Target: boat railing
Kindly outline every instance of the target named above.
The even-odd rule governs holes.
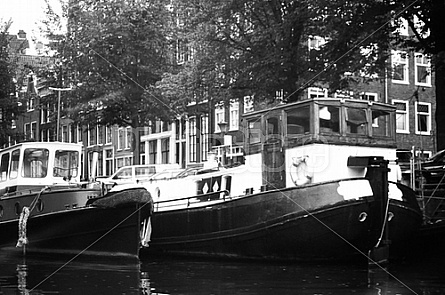
[[[43,185],[41,186],[37,186],[23,189],[14,191],[7,192],[0,196],[1,198],[16,197],[35,193],[39,193],[42,188],[46,186]],[[54,188],[60,189],[78,187],[78,188],[82,187],[82,185],[78,183],[66,183],[68,184],[64,184],[49,186],[54,189],[56,189]]]
[[[183,208],[187,208],[195,204],[201,204],[204,202],[217,202],[224,201],[231,198],[229,190],[220,190],[222,191],[213,192],[204,194],[196,195],[189,197],[166,200],[154,202],[155,208],[156,211],[170,209],[176,207],[179,209]]]

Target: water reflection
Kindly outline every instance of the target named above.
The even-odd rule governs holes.
[[[3,252],[0,256],[0,294],[112,294],[141,294],[140,262],[135,260],[109,259],[106,260],[102,259],[82,258],[71,261],[67,258],[55,258],[47,255],[43,256],[28,256],[24,258],[13,255],[8,255]]]
[[[445,263],[432,263],[392,264],[386,269],[375,268],[369,269],[365,264],[304,264],[262,263],[169,258],[157,258],[132,261],[127,260],[79,258],[73,261],[65,259],[44,256],[24,258],[0,252],[0,294],[141,294],[146,295],[175,294],[313,294],[321,295],[330,294],[420,294],[424,295],[437,294],[445,294]]]
[[[244,263],[175,259],[162,259],[150,261],[143,261],[141,269],[149,279],[152,294],[294,294],[414,294],[445,294],[445,268],[434,264],[430,265],[392,265],[383,269],[376,267],[368,269],[367,265],[357,264],[299,264]]]

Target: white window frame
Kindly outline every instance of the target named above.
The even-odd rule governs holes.
[[[431,135],[431,103],[421,102],[415,102],[415,132],[416,134],[425,135]],[[418,130],[419,126],[419,117],[420,115],[427,116],[427,123],[426,121],[427,127],[427,131],[420,131]],[[421,105],[427,105],[428,107],[428,111],[427,113],[418,111],[418,106]]]
[[[362,92],[360,95],[361,99],[371,101],[378,102],[378,93],[368,92]]]
[[[315,98],[328,97],[328,93],[327,89],[318,87],[309,87],[308,90],[308,98]]]
[[[402,84],[409,84],[409,57],[408,52],[403,51],[399,51],[393,50],[391,56],[391,64],[393,73],[392,76],[392,81],[393,83]],[[394,77],[394,71],[395,67],[400,65],[403,65],[403,78],[402,80],[396,79]]]
[[[132,141],[133,137],[132,136],[132,128],[130,127],[126,127],[125,130],[125,149],[127,150],[131,149]],[[130,139],[129,137],[130,135]]]
[[[229,130],[239,130],[239,102],[232,102],[230,103],[229,116]]]
[[[221,122],[226,122],[225,117],[225,109],[223,105],[221,104],[222,105],[217,105],[215,108],[215,132],[219,133],[221,132],[220,128],[218,124]]]
[[[396,110],[396,132],[399,133],[409,134],[409,101],[399,100],[393,99],[392,102],[393,105],[399,104],[403,104],[405,105],[405,109],[404,111],[400,110]],[[404,116],[404,123],[405,129],[397,129],[397,126],[398,116]]]
[[[244,112],[242,113],[247,113],[252,112],[254,111],[253,96],[244,96]]]
[[[430,57],[427,55],[420,53],[416,53],[414,54],[415,74],[415,85],[420,86],[432,87],[431,86],[431,64]],[[428,73],[425,78],[425,82],[419,82],[419,78],[424,78],[418,76],[419,74],[418,67],[421,67],[426,68],[426,72]]]
[[[105,133],[105,144],[112,144],[113,136],[113,128],[110,126],[106,126],[105,131],[106,135]],[[108,136],[109,135],[111,136]]]

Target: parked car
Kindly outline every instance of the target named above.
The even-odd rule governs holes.
[[[100,180],[105,183],[120,184],[138,183],[147,180],[158,172],[170,168],[177,167],[177,165],[161,164],[159,165],[137,165],[125,166],[120,168],[111,176],[107,178]]]
[[[437,184],[441,182],[445,183],[444,175],[445,173],[445,150],[441,150],[420,164],[420,170],[422,175],[426,181],[426,183],[433,184]]]

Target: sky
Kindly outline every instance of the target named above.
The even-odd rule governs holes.
[[[45,4],[45,0],[0,0],[0,21],[5,22],[11,19],[13,22],[9,30],[9,34],[17,34],[21,30],[25,31],[29,40],[33,37],[40,39],[38,24],[40,20],[44,19],[45,15],[44,11]],[[60,7],[59,0],[49,0],[55,11],[59,11]]]

